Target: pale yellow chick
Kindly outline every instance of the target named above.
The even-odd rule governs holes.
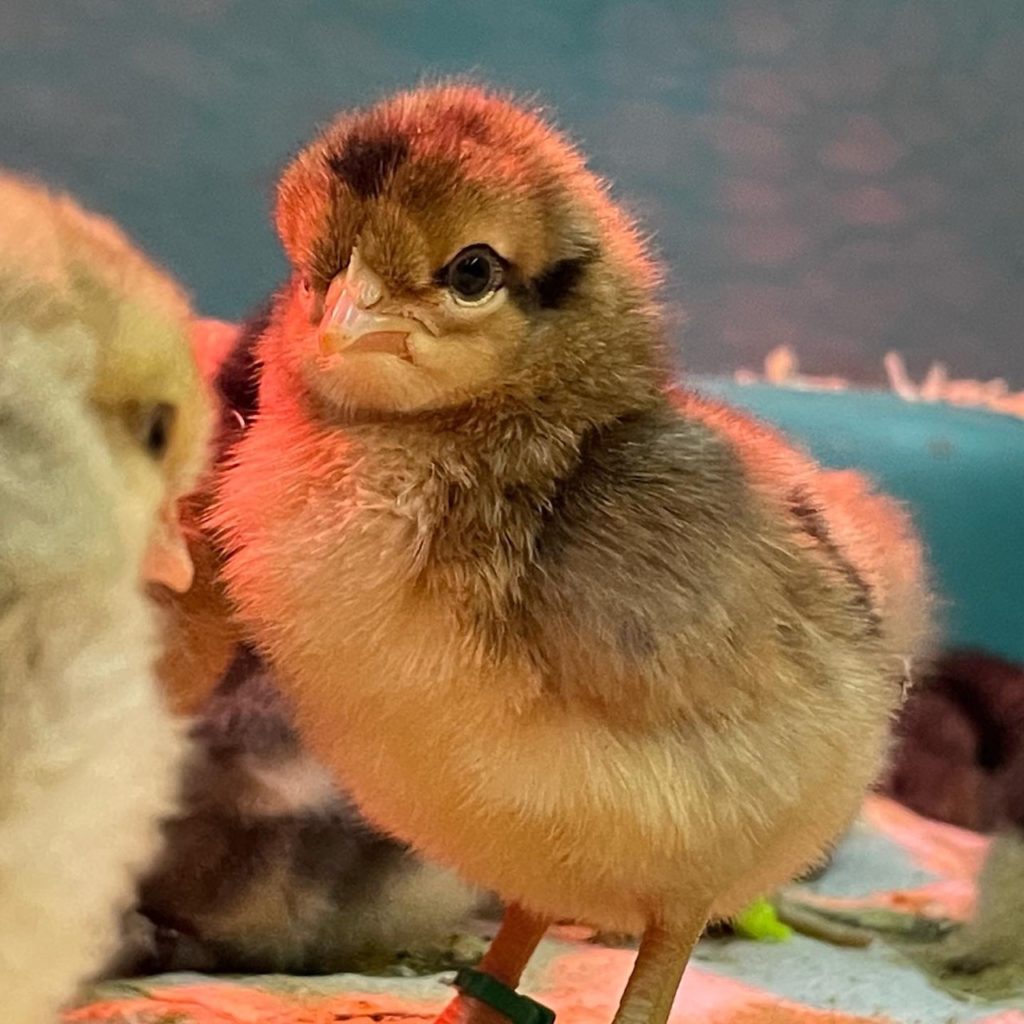
[[[157,621],[144,589],[146,579],[187,588],[192,570],[176,523],[175,500],[191,487],[204,456],[208,411],[187,338],[189,305],[178,288],[139,254],[116,227],[61,197],[12,177],[0,175],[0,1000],[4,1024],[45,1024],[114,948],[120,913],[133,897],[133,882],[157,847],[159,821],[174,806],[183,742],[158,693],[152,669],[158,649]]]

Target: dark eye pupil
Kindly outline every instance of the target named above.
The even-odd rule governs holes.
[[[163,454],[167,446],[167,433],[166,426],[161,418],[152,424],[147,439],[147,448],[153,455],[158,456]]]
[[[500,268],[496,260],[489,252],[477,251],[459,256],[451,265],[448,282],[451,289],[459,296],[465,299],[476,299],[482,297],[497,287]]]
[[[174,408],[167,404],[161,403],[152,409],[145,424],[142,440],[149,455],[156,459],[162,458],[166,452],[169,445],[171,425],[174,414]]]

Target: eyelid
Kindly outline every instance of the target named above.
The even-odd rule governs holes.
[[[469,250],[480,248],[486,248],[495,256],[502,271],[503,275],[507,275],[512,266],[511,262],[496,249],[487,242],[477,242],[462,246],[439,268],[434,273],[433,278],[435,285],[440,287],[444,285],[446,272],[456,260]]]
[[[478,248],[488,248],[503,265],[509,262],[502,254],[496,246],[484,240],[479,240],[461,245],[454,249],[443,265],[447,266],[455,260],[460,255],[468,250]]]

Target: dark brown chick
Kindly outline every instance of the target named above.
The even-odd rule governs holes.
[[[983,832],[994,831],[1014,821],[1014,787],[1005,783],[1012,765],[1024,761],[1024,667],[982,651],[951,648],[935,658],[902,711],[895,730],[896,740],[884,791],[919,814],[962,827]],[[1024,774],[1019,775],[1019,784],[1024,793]]]
[[[672,372],[654,299],[656,274],[640,236],[575,150],[535,114],[484,90],[454,86],[412,92],[336,121],[296,158],[280,182],[276,224],[294,270],[259,344],[259,411],[225,472],[213,521],[230,551],[226,571],[232,596],[293,701],[305,740],[346,784],[369,819],[511,904],[484,969],[512,986],[551,919],[570,917],[607,930],[644,933],[617,1021],[654,1024],[665,1019],[693,944],[707,919],[729,915],[811,864],[852,817],[884,754],[889,723],[925,620],[916,549],[897,510],[861,486],[839,485],[771,432],[694,396],[666,392]],[[464,995],[446,1013],[449,1020],[493,1015]],[[881,514],[898,528],[887,538],[873,523]]]
[[[444,947],[483,901],[449,872],[423,862],[401,844],[375,831],[363,820],[327,771],[303,749],[291,723],[290,711],[265,663],[244,647],[193,727],[179,813],[164,825],[162,851],[141,883],[137,910],[128,916],[125,940],[107,975],[169,972],[325,974],[391,964],[404,954],[427,963],[443,962]]]

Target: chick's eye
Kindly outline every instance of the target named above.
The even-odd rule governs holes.
[[[176,411],[175,407],[167,403],[157,403],[139,410],[136,432],[138,440],[149,456],[156,460],[162,459],[168,449]]]
[[[445,281],[448,288],[457,301],[465,303],[473,303],[482,301],[498,290],[503,282],[503,267],[501,259],[488,245],[475,245],[461,251],[448,265],[445,275]]]

